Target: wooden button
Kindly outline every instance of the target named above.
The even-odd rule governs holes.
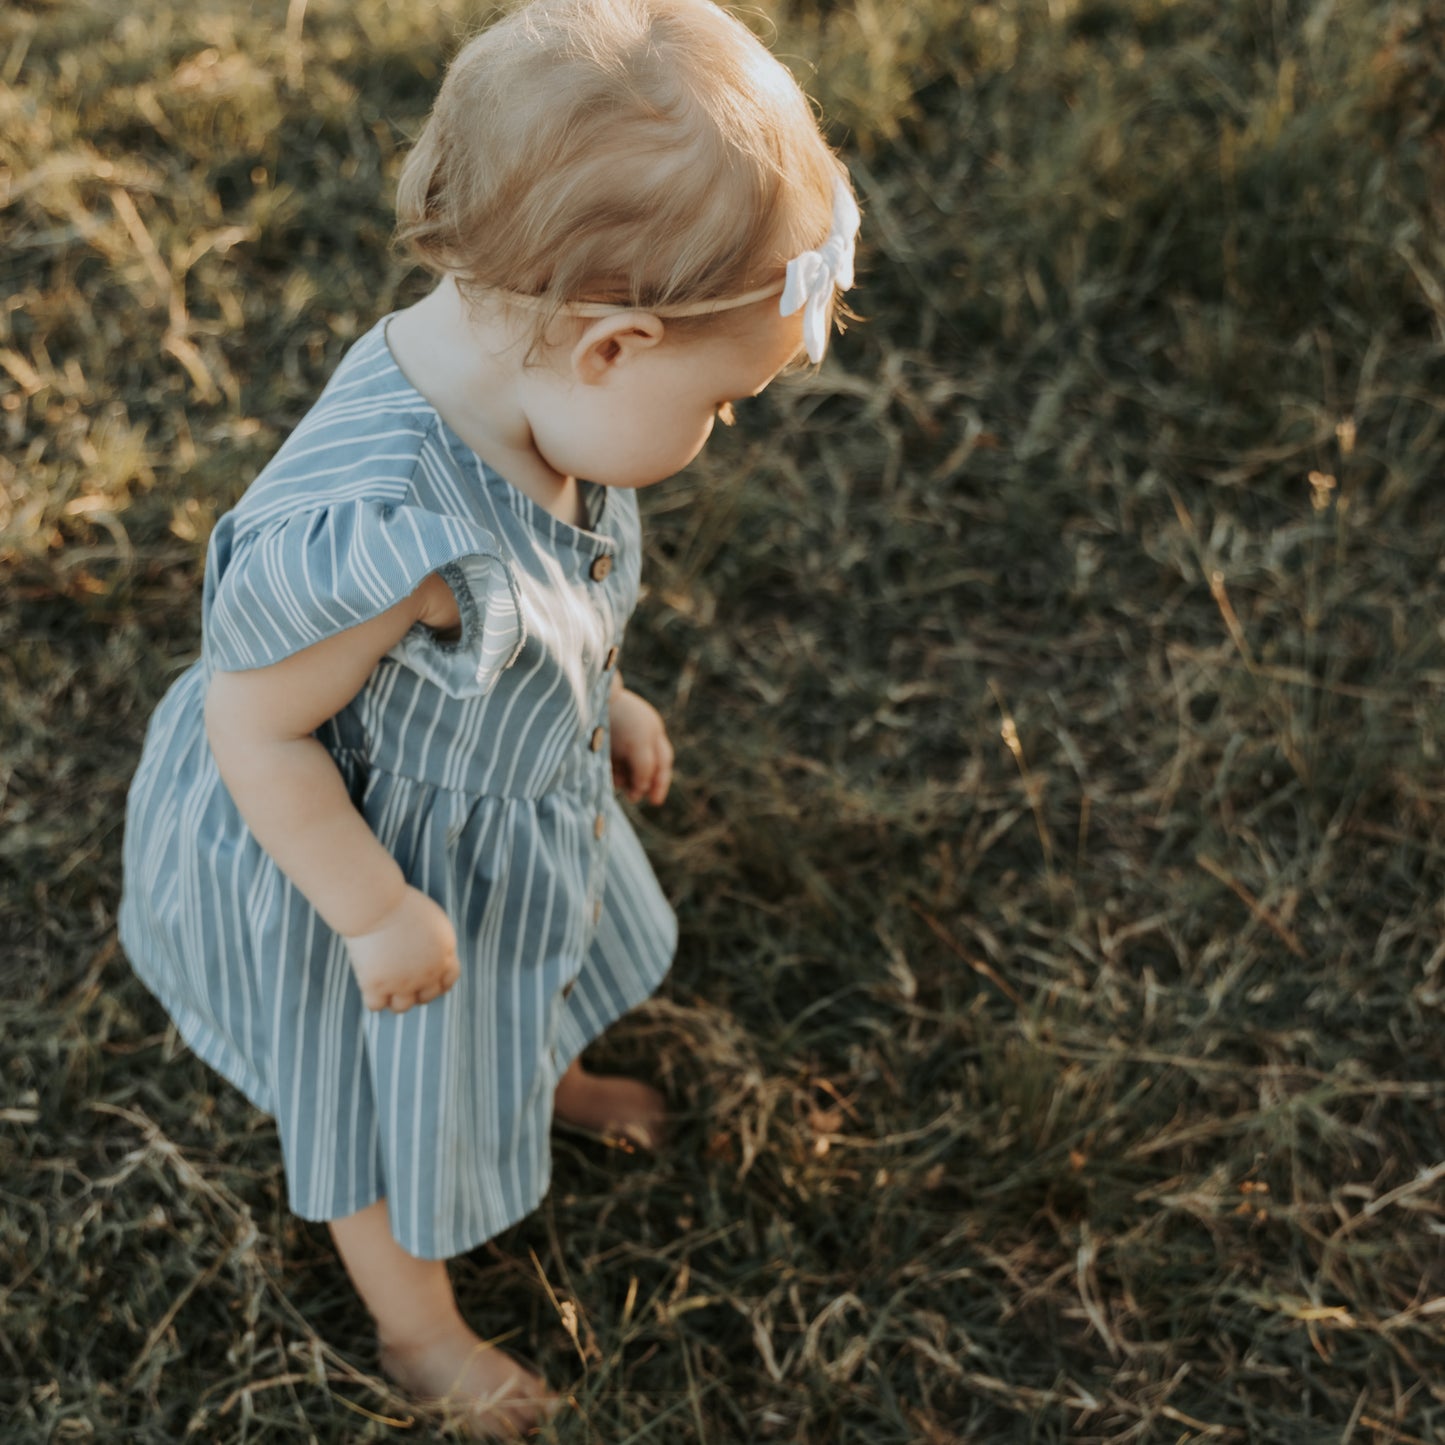
[[[605,729],[601,726],[597,726],[592,732],[589,745],[591,751],[595,753],[601,750],[605,736]]]
[[[604,815],[599,813],[596,817],[594,824],[594,837],[599,840],[603,837],[606,829],[606,820]]]
[[[612,568],[612,557],[605,553],[597,556],[591,564],[590,573],[591,578],[597,582],[603,582],[609,575]]]
[[[575,980],[569,980],[563,986],[561,990],[561,997],[565,1000],[570,998],[575,988]]]
[[[616,664],[619,654],[619,650],[617,646],[611,646],[606,655],[605,666],[605,670],[610,671]]]

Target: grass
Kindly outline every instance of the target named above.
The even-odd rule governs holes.
[[[604,1043],[599,1059],[657,1075],[684,1116],[675,1150],[652,1162],[559,1135],[555,1188],[535,1217],[458,1264],[458,1291],[479,1329],[508,1338],[577,1396],[556,1441],[1398,1445],[1445,1440],[1445,866],[1445,571],[1445,8],[1364,0],[1002,0],[990,5],[782,0],[756,15],[829,115],[866,207],[861,313],[819,376],[769,391],[686,476],[648,494],[650,588],[629,642],[630,678],[668,714],[680,752],[676,796],[641,826],[683,922],[681,956],[663,996]],[[468,12],[460,3],[193,4],[31,0],[0,12],[0,820],[0,1409],[7,1441],[350,1441],[434,1437],[436,1425],[387,1389],[324,1230],[288,1216],[273,1128],[184,1051],[114,944],[123,797],[151,708],[195,652],[207,531],[302,414],[351,339],[422,286],[387,254],[389,186]]]

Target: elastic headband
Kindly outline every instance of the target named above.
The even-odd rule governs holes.
[[[747,306],[780,293],[779,315],[788,316],[804,309],[804,342],[811,363],[820,363],[825,353],[829,329],[829,308],[836,291],[849,289],[853,285],[855,247],[861,216],[849,185],[840,177],[835,182],[831,232],[820,248],[804,252],[787,263],[785,279],[736,296],[675,305],[653,306],[585,301],[563,302],[556,311],[572,316],[601,318],[632,309],[641,309],[664,319],[709,315]],[[495,293],[510,303],[534,310],[552,309],[546,297],[498,289]]]
[[[639,304],[580,301],[562,303],[556,308],[561,314],[583,317],[604,317],[628,310],[644,310],[663,319],[701,316],[743,307],[783,292],[785,281],[776,281],[764,287],[736,296],[683,304],[659,306]],[[551,309],[546,297],[497,289],[494,293],[510,303],[532,310]]]

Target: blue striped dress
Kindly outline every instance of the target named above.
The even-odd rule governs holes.
[[[444,1258],[478,1245],[531,1211],[549,1186],[551,1102],[558,1076],[592,1038],[658,987],[674,954],[676,922],[612,789],[607,731],[608,694],[640,576],[640,530],[635,494],[583,483],[590,525],[581,529],[551,515],[483,464],[407,381],[390,354],[383,322],[354,345],[310,413],[211,536],[204,591],[202,656],[167,693],[152,720],[128,804],[119,935],[131,962],[195,1052],[277,1120],[292,1210],[309,1220],[342,1218],[385,1196],[396,1240],[417,1257]],[[387,609],[438,571],[458,596],[462,633],[453,644],[417,627],[384,657],[358,696],[319,731],[364,818],[413,883],[447,910],[458,933],[461,979],[445,996],[401,1015],[364,1009],[342,944],[251,836],[220,780],[203,731],[203,699],[213,671],[260,668]]]

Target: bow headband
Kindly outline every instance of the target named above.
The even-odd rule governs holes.
[[[804,310],[804,343],[811,363],[822,361],[828,338],[829,307],[836,289],[845,290],[853,284],[856,235],[861,222],[860,212],[848,184],[840,177],[835,182],[831,233],[817,250],[805,251],[787,263],[785,279],[737,296],[669,306],[649,306],[643,308],[662,318],[694,317],[740,308],[782,292],[778,313],[785,317]],[[568,314],[586,317],[604,317],[630,308],[623,303],[577,301],[563,304],[557,309]],[[548,305],[546,297],[500,290],[507,301],[531,309],[544,309]]]
[[[810,361],[816,365],[823,359],[829,332],[829,310],[836,289],[845,290],[853,285],[855,242],[861,219],[859,210],[849,187],[840,178],[835,183],[831,230],[828,238],[819,249],[805,252],[788,262],[783,292],[780,301],[780,315],[789,316],[802,309],[804,313],[804,341]]]

